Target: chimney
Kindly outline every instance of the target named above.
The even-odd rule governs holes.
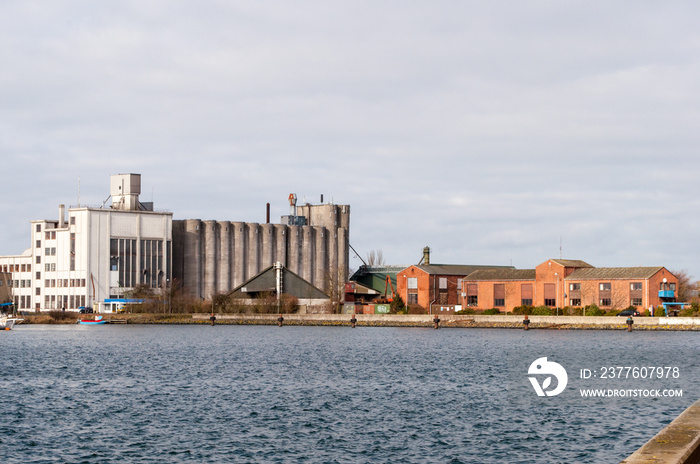
[[[429,265],[430,263],[430,249],[427,245],[423,250],[423,264],[425,265]]]
[[[59,221],[58,228],[64,228],[65,226],[65,205],[60,203],[59,208]]]
[[[269,224],[270,222],[270,205],[269,201],[266,205],[266,224]]]

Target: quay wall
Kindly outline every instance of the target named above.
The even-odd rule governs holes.
[[[529,316],[529,329],[627,329],[626,318],[622,317],[547,316]],[[455,315],[438,315],[441,327],[468,327],[523,328],[523,316],[503,315]],[[356,314],[357,326],[418,326],[433,327],[435,315],[360,314]],[[700,318],[664,317],[634,318],[633,330],[700,330]],[[347,314],[283,314],[285,324],[298,325],[335,325],[348,324],[353,315]],[[278,314],[216,314],[216,323],[251,324],[277,324]],[[209,321],[211,314],[193,314],[193,321]]]
[[[627,458],[620,463],[622,464],[695,464],[700,463],[700,400],[689,407],[671,423],[639,449]]]

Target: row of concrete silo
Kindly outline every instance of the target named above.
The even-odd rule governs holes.
[[[181,281],[185,293],[198,298],[209,298],[214,294],[227,293],[276,262],[280,262],[292,271],[322,290],[329,292],[331,285],[341,285],[347,280],[349,248],[348,227],[334,227],[335,219],[328,227],[316,225],[301,226],[278,224],[267,224],[221,221],[194,220],[173,221],[173,277]]]

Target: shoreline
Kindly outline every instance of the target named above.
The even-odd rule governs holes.
[[[613,316],[529,316],[529,330],[627,330],[626,318]],[[438,315],[440,328],[492,328],[524,330],[523,316],[515,315],[463,315],[445,314]],[[103,314],[105,320],[109,323],[152,325],[192,325],[211,324],[211,313],[197,313],[193,314]],[[434,328],[434,315],[355,314],[357,327],[419,327]],[[635,317],[632,331],[700,331],[700,318],[667,317]],[[283,325],[296,326],[351,326],[352,314],[283,314]],[[278,314],[215,314],[215,325],[278,325]],[[59,319],[55,319],[46,314],[22,316],[25,320],[21,324],[76,324],[77,320],[89,318],[93,315],[69,313]]]

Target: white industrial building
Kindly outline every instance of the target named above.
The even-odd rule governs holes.
[[[31,220],[30,247],[20,255],[0,257],[0,272],[10,272],[13,298],[18,310],[45,310],[60,309],[73,310],[109,299],[122,298],[139,283],[161,290],[169,286],[171,280],[172,258],[172,212],[154,212],[152,203],[140,203],[141,179],[140,174],[121,174],[111,176],[110,204],[94,207],[78,205],[68,208],[67,215],[64,205],[59,206],[58,220]]]

